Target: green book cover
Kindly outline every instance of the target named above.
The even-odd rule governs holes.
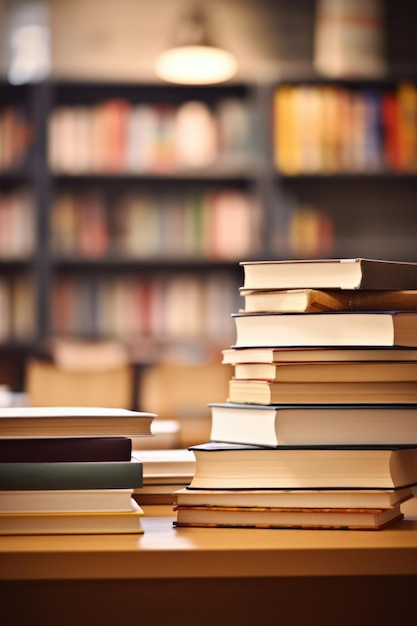
[[[121,461],[107,462],[73,462],[25,463],[0,463],[0,490],[45,490],[104,489],[120,488],[125,489],[133,489],[142,487],[143,467],[141,462],[131,460],[126,462]]]

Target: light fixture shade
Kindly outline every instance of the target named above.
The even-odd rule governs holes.
[[[237,69],[237,63],[234,57],[228,52],[222,49],[211,46],[192,45],[168,49],[164,52],[156,59],[155,66],[155,71],[158,77],[167,81],[182,84],[210,84],[223,82],[233,77]]]
[[[180,84],[212,84],[226,81],[233,77],[237,70],[237,61],[231,53],[215,45],[211,41],[207,31],[207,22],[201,10],[194,10],[183,17],[178,26],[173,45],[158,56],[154,65],[155,74],[163,80]]]

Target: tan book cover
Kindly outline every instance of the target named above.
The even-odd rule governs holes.
[[[239,312],[310,312],[333,311],[388,310],[417,310],[417,290],[329,290],[307,289],[279,290],[247,290],[240,288],[240,294],[244,299],[244,308]]]

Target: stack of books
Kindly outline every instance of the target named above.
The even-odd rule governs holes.
[[[134,491],[133,497],[139,505],[172,505],[172,493],[188,486],[193,477],[195,468],[195,456],[189,449],[178,448],[152,449],[134,449],[131,456],[141,463],[143,468],[143,475],[142,486]]]
[[[233,369],[227,402],[211,404],[212,423],[210,442],[191,447],[196,459],[196,469],[190,485],[175,494],[176,526],[199,526],[305,528],[381,529],[403,517],[401,504],[416,496],[417,474],[417,264],[363,259],[243,262],[244,282],[241,292],[246,306],[234,315],[237,336],[235,345],[223,351],[223,363]]]
[[[121,409],[86,407],[13,407],[0,410],[0,534],[107,534],[143,533],[141,522],[142,510],[133,497],[134,490],[141,487],[143,479],[143,464],[132,456],[132,438],[151,435],[151,425],[156,414]]]

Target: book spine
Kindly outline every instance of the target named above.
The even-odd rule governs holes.
[[[129,489],[142,487],[143,469],[142,463],[135,461],[127,462],[90,462],[16,463],[0,463],[0,490],[47,490],[58,489],[62,490],[85,489],[107,489],[119,488]]]
[[[76,462],[129,461],[131,457],[132,445],[131,439],[127,437],[66,437],[64,438],[22,438],[0,439],[0,463],[23,463]]]

